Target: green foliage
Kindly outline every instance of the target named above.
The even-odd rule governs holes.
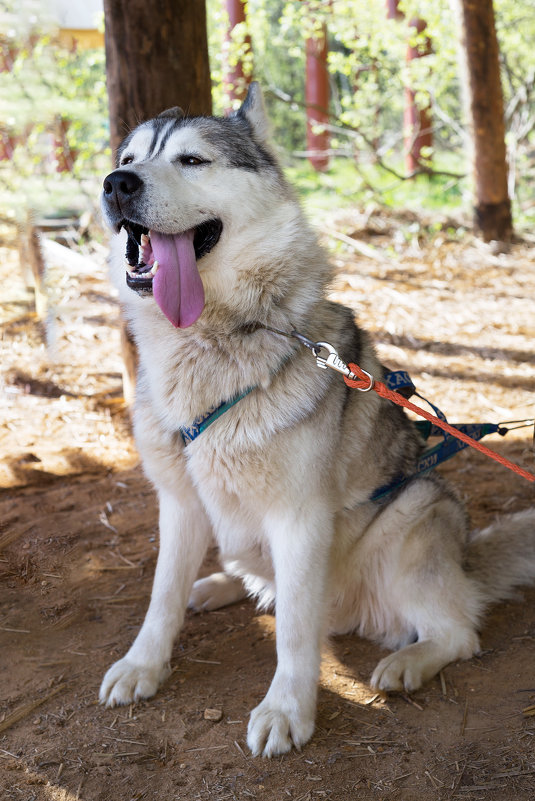
[[[458,209],[463,200],[463,191],[466,191],[466,183],[441,174],[428,176],[422,175],[410,181],[401,181],[394,179],[383,169],[376,164],[370,163],[363,166],[344,158],[332,158],[328,172],[317,173],[308,162],[303,160],[287,167],[286,173],[291,181],[297,186],[300,197],[308,213],[316,220],[321,220],[322,213],[340,208],[353,206],[364,207],[378,202],[383,206],[391,208],[406,208],[417,211],[434,209],[443,213],[450,213]],[[402,163],[393,165],[402,171]]]
[[[466,134],[457,60],[458,26],[449,4],[443,0],[400,0],[401,19],[387,19],[385,0],[248,0],[245,5],[249,25],[236,28],[229,44],[224,40],[228,22],[223,0],[207,0],[214,109],[222,114],[230,105],[223,88],[224,67],[245,56],[245,69],[263,85],[276,140],[293,175],[309,194],[320,191],[328,204],[331,189],[339,202],[368,202],[372,196],[387,204],[460,205],[469,197],[469,179],[456,180],[454,174],[468,173]],[[95,181],[108,168],[109,158],[104,49],[71,52],[59,44],[53,26],[44,17],[39,0],[3,0],[0,16],[0,54],[13,51],[14,55],[9,71],[0,72],[0,126],[2,135],[19,138],[12,161],[0,161],[0,183],[9,189],[9,196],[0,190],[0,215],[7,206],[33,205],[44,208],[55,196],[71,207],[82,189],[88,188],[82,206],[99,196]],[[527,221],[535,219],[535,203],[531,187],[535,172],[535,29],[534,0],[494,0],[501,53],[511,180],[517,215]],[[329,68],[331,76],[332,149],[336,157],[326,175],[314,174],[302,159],[305,137],[304,84],[306,40],[326,24],[329,36]],[[440,175],[421,176],[414,182],[404,180],[403,149],[404,90],[410,86],[420,107],[433,106],[434,150],[422,153]],[[72,174],[57,175],[53,139],[63,121],[68,121],[65,138],[72,161]],[[433,51],[422,58],[405,61],[408,44],[425,52],[430,41]],[[427,21],[425,31],[418,33],[410,22],[418,17]]]
[[[435,199],[458,204],[470,197],[469,178],[455,181],[455,174],[469,174],[467,135],[458,63],[459,26],[449,3],[439,0],[400,0],[401,19],[387,19],[385,0],[307,0],[248,0],[247,8],[254,60],[254,76],[267,90],[267,100],[276,138],[287,154],[303,150],[305,128],[304,107],[305,40],[325,23],[329,33],[329,68],[331,76],[332,148],[335,154],[347,156],[346,172],[352,173],[356,161],[356,186],[363,186],[364,196],[373,190],[382,202],[401,202],[411,196],[420,198],[420,205],[434,205]],[[506,108],[507,140],[511,172],[510,189],[517,217],[527,221],[535,216],[532,181],[535,176],[535,47],[535,18],[533,0],[494,0],[503,71],[502,78]],[[404,93],[409,85],[420,108],[432,107],[434,148],[422,154],[435,171],[449,174],[419,178],[414,192],[403,181],[403,123]],[[221,76],[220,44],[215,24],[212,29],[212,58]],[[422,58],[406,61],[408,44],[427,54]],[[220,0],[208,0],[209,18],[220,5]],[[425,19],[426,27],[419,34],[412,21]],[[332,165],[328,175],[341,179],[339,168]],[[326,181],[319,175],[317,182],[321,187]],[[297,178],[307,170],[297,168]]]
[[[3,138],[9,139],[14,148],[12,159],[0,161],[0,177],[8,192],[0,195],[0,215],[19,217],[28,206],[37,211],[50,210],[50,196],[62,196],[66,187],[70,189],[67,206],[77,205],[86,181],[94,183],[94,176],[106,168],[110,160],[104,54],[103,48],[91,50],[69,50],[60,44],[54,26],[43,14],[40,3],[33,0],[4,0],[0,16],[0,30],[5,32],[0,39],[5,68],[0,74],[0,127]],[[65,160],[70,172],[62,176],[57,172],[58,158]],[[93,193],[92,187],[79,205],[86,208]]]
[[[287,150],[302,148],[305,131],[305,120],[302,108],[304,101],[304,57],[303,40],[301,32],[292,42],[293,32],[288,32],[283,23],[282,17],[287,0],[248,0],[245,4],[249,33],[252,40],[252,51],[247,51],[248,58],[252,58],[252,74],[263,86],[268,112],[272,121],[276,140]],[[207,0],[207,12],[211,71],[213,84],[212,92],[214,112],[221,114],[233,105],[223,91],[223,78],[227,56],[227,46],[225,42],[225,32],[228,26],[228,17],[222,0]],[[233,36],[231,51],[231,61],[240,57],[240,40],[243,41],[244,31],[239,29]]]

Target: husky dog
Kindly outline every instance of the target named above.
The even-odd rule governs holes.
[[[187,609],[212,610],[250,596],[276,612],[277,668],[266,696],[250,715],[247,740],[253,754],[271,757],[307,743],[313,732],[322,641],[328,633],[356,632],[394,650],[375,667],[370,684],[381,690],[416,690],[449,662],[474,655],[479,647],[477,630],[485,607],[535,577],[535,511],[521,513],[478,533],[469,534],[464,508],[450,487],[436,476],[410,477],[423,446],[416,428],[398,407],[377,395],[348,389],[337,372],[317,369],[309,351],[296,339],[280,335],[297,329],[312,341],[331,342],[343,359],[354,361],[376,378],[384,374],[366,334],[355,325],[351,311],[324,298],[332,270],[284,177],[271,146],[261,91],[253,82],[241,109],[227,117],[185,117],[175,108],[133,129],[120,148],[117,168],[104,179],[103,213],[115,234],[110,267],[138,347],[139,369],[134,416],[135,435],[145,470],[158,491],[160,510],[160,547],[149,610],[129,653],[108,670],[100,691],[101,702],[113,706],[152,696],[168,675],[172,648]],[[223,571],[195,581],[210,542],[218,546]],[[397,490],[374,501],[374,491],[398,478],[405,480]]]

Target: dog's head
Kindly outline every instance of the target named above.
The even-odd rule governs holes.
[[[241,230],[262,211],[265,200],[260,189],[267,177],[282,184],[279,167],[267,143],[268,125],[259,84],[252,83],[245,101],[239,110],[227,117],[185,117],[179,108],[171,109],[134,129],[121,145],[118,155],[118,167],[104,179],[101,206],[107,223],[117,233],[126,232],[126,284],[137,294],[151,295],[165,315],[175,327],[187,327],[193,324],[203,312],[205,289],[201,275],[211,260],[207,255],[215,254],[228,229]],[[263,183],[251,179],[259,173],[263,173]]]

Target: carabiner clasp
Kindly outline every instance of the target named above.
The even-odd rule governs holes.
[[[317,366],[323,369],[330,368],[342,374],[353,381],[358,381],[362,380],[359,376],[355,375],[339,356],[335,348],[327,342],[317,342],[315,346],[312,350],[316,359]],[[372,375],[366,371],[362,370],[369,380],[369,384],[364,387],[355,387],[362,392],[367,392],[374,388],[375,381]],[[327,350],[327,356],[321,356],[321,350]]]

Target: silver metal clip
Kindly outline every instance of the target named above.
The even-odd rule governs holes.
[[[361,380],[358,376],[354,374],[339,356],[335,348],[327,342],[317,342],[313,350],[314,355],[316,359],[317,366],[323,369],[330,368],[346,376],[351,380]],[[359,391],[364,392],[370,391],[374,387],[375,381],[372,375],[363,369],[362,371],[369,379],[369,385],[362,388],[356,387]],[[326,357],[320,355],[322,350],[328,351]]]

